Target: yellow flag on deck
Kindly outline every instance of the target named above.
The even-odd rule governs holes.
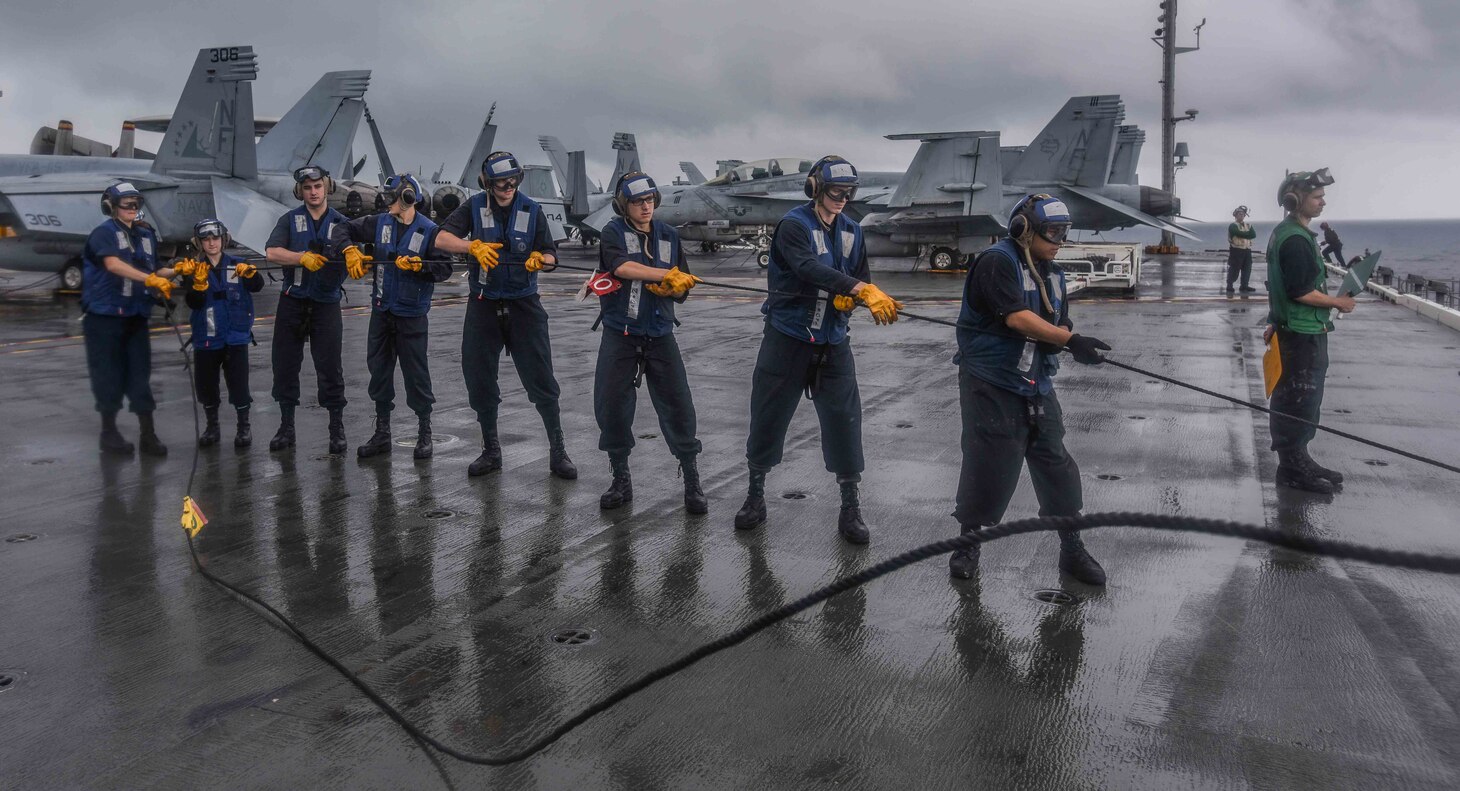
[[[1282,374],[1282,367],[1279,348],[1278,335],[1274,332],[1269,341],[1263,357],[1263,372],[1266,396],[1269,400]]]
[[[185,496],[183,502],[183,508],[180,521],[183,528],[191,537],[195,537],[207,523],[207,519],[195,501],[189,496]]]

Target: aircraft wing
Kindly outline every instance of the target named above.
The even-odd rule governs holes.
[[[289,211],[290,207],[285,206],[257,192],[239,180],[215,176],[211,178],[214,207],[218,218],[227,226],[233,239],[239,244],[263,255],[267,239],[281,215]]]
[[[858,188],[855,203],[861,203],[876,206],[887,206],[896,190],[896,185],[884,185],[886,186]]]
[[[808,200],[801,189],[761,193],[732,193],[733,197],[754,200],[788,201],[802,204]]]
[[[1060,189],[1108,209],[1125,215],[1142,224],[1196,241],[1200,241],[1199,237],[1186,229],[1143,212],[1127,204],[1109,198],[1093,190],[1066,184],[1061,184]]]
[[[615,216],[611,202],[604,205],[586,217],[580,222],[580,226],[585,226],[597,232],[601,233],[603,229]]]
[[[7,202],[26,232],[43,234],[85,237],[102,221],[99,205],[100,196],[106,188],[124,179],[109,173],[75,173],[50,175],[36,178],[24,177],[0,178],[0,206]],[[158,185],[145,178],[125,177],[143,191]]]

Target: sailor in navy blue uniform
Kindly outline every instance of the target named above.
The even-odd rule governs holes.
[[[326,254],[333,228],[346,222],[345,216],[327,205],[334,185],[328,171],[313,164],[294,170],[294,196],[303,203],[280,217],[264,246],[268,262],[282,265],[282,289],[275,315],[272,341],[273,397],[281,409],[280,426],[270,442],[270,451],[292,448],[296,443],[295,410],[300,401],[300,375],[306,342],[309,346],[316,376],[318,403],[329,411],[329,453],[339,455],[348,450],[342,414],[346,404],[342,358],[342,324],[341,303],[346,272],[343,260],[327,260]]]
[[[871,283],[860,225],[842,213],[859,184],[857,170],[841,156],[829,155],[817,161],[807,175],[805,194],[812,200],[790,211],[778,224],[772,242],[768,272],[769,295],[762,309],[767,321],[752,381],[750,436],[746,442],[750,492],[735,519],[736,529],[754,529],[767,520],[763,483],[767,472],[782,460],[785,435],[804,391],[813,402],[820,422],[822,452],[826,469],[834,474],[842,492],[837,531],[850,543],[866,544],[870,533],[861,515],[858,486],[865,466],[861,438],[861,406],[848,330],[849,315],[857,303],[867,306],[878,324],[894,323],[901,305]]]
[[[252,327],[254,319],[253,295],[265,285],[255,266],[223,252],[230,241],[228,231],[219,219],[205,219],[194,226],[192,244],[202,255],[202,259],[186,259],[174,265],[175,272],[191,279],[185,293],[185,302],[191,310],[191,334],[197,396],[205,411],[206,426],[197,443],[204,447],[216,445],[221,437],[218,416],[220,404],[219,377],[221,373],[227,385],[229,401],[236,411],[235,447],[242,448],[251,445],[249,373],[248,347],[253,341]]]
[[[635,443],[633,428],[638,384],[645,379],[664,439],[680,463],[686,511],[693,514],[707,513],[707,502],[699,480],[697,458],[702,446],[696,435],[696,415],[684,364],[674,335],[675,307],[698,281],[689,272],[678,233],[673,226],[652,219],[661,198],[655,182],[643,172],[628,172],[619,179],[613,198],[614,217],[601,232],[599,271],[611,277],[607,284],[595,290],[600,296],[602,334],[594,380],[594,412],[600,431],[599,448],[608,454],[613,474],[611,486],[599,499],[602,509],[615,509],[633,500],[628,458]]]
[[[1079,469],[1063,444],[1065,429],[1053,382],[1062,349],[1070,351],[1077,362],[1094,365],[1104,361],[1099,351],[1111,348],[1096,338],[1075,334],[1068,313],[1064,273],[1052,263],[1072,224],[1064,202],[1043,193],[1022,198],[1011,213],[1008,237],[979,253],[967,276],[957,330],[960,397],[962,416],[962,466],[954,515],[965,534],[1001,521],[1027,461],[1041,516],[1074,516],[1083,506]],[[1061,531],[1060,568],[1082,583],[1104,585],[1106,573],[1085,549],[1077,531]],[[950,556],[950,573],[965,580],[976,574],[980,552],[978,545]]]
[[[81,301],[88,371],[97,410],[102,418],[100,449],[107,453],[130,455],[135,447],[121,436],[115,421],[124,396],[139,419],[141,452],[149,456],[166,456],[167,449],[156,435],[153,415],[156,405],[150,386],[151,361],[148,322],[156,294],[169,299],[174,271],[158,265],[156,233],[140,218],[143,194],[131,183],[123,182],[107,187],[101,198],[101,209],[108,219],[90,233],[83,252],[83,281]]]
[[[431,458],[433,451],[430,417],[434,401],[427,357],[428,315],[435,284],[451,276],[450,262],[430,258],[437,227],[425,214],[425,195],[418,181],[409,174],[398,174],[387,180],[383,190],[389,211],[336,224],[331,234],[331,258],[345,258],[347,275],[358,280],[372,267],[371,314],[367,344],[367,364],[370,374],[368,393],[376,408],[376,427],[370,439],[357,450],[361,459],[391,452],[390,414],[394,407],[395,390],[394,373],[399,360],[404,380],[407,405],[418,416],[418,435],[414,455],[417,460]],[[357,244],[372,244],[372,254],[368,257]]]
[[[576,479],[577,471],[567,452],[560,419],[559,386],[553,372],[548,319],[538,294],[538,272],[556,266],[556,246],[541,206],[519,191],[524,169],[510,152],[496,151],[483,161],[479,182],[483,190],[461,205],[443,222],[436,244],[440,250],[455,254],[470,254],[477,263],[468,276],[470,294],[464,322],[461,352],[462,368],[470,405],[476,413],[483,435],[483,452],[468,467],[469,476],[478,476],[502,469],[502,456],[497,432],[500,389],[498,381],[500,357],[504,349],[511,358],[528,397],[540,415],[549,440],[550,473],[559,478]]]

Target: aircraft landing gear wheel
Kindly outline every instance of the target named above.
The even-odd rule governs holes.
[[[73,259],[67,262],[60,271],[60,278],[61,288],[68,291],[80,291],[83,283],[83,273],[82,266],[79,260]]]
[[[946,271],[954,269],[960,258],[958,251],[945,247],[937,247],[932,250],[929,257],[929,265],[931,269],[939,271]]]
[[[771,244],[771,237],[766,234],[761,234],[755,238],[755,245],[758,250],[768,250]]]
[[[767,268],[769,263],[770,257],[769,252],[761,252],[757,254],[756,259],[758,266],[763,269]]]

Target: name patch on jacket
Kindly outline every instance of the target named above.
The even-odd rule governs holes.
[[[659,253],[658,260],[673,266],[672,255],[672,243],[666,239],[657,240]]]
[[[295,230],[301,233],[308,232],[306,217],[302,214],[294,216],[295,224]]]
[[[495,227],[493,213],[489,206],[484,206],[479,209],[479,223],[483,229],[491,229]]]
[[[637,234],[631,231],[624,231],[624,241],[626,253],[633,255],[641,254],[641,249]]]
[[[423,245],[425,234],[419,230],[412,234],[407,244],[407,249],[414,254],[419,254]]]
[[[815,230],[812,235],[817,255],[824,255],[828,253],[828,249],[827,240],[824,232],[820,230]]]

